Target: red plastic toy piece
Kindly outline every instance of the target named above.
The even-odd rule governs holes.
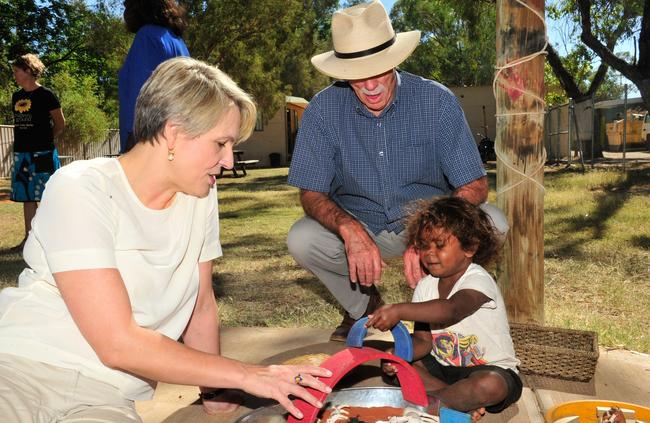
[[[398,371],[397,376],[401,386],[403,399],[408,402],[425,407],[429,404],[423,383],[416,371],[405,361],[398,357],[369,347],[363,348],[349,348],[334,355],[321,364],[321,367],[327,368],[334,374],[329,378],[320,378],[326,384],[333,388],[343,376],[356,367],[369,361],[383,359],[394,364]],[[294,404],[303,414],[303,419],[299,420],[290,415],[286,423],[312,423],[316,420],[319,410],[301,399],[295,399]],[[309,392],[320,401],[324,403],[328,394],[306,387]]]

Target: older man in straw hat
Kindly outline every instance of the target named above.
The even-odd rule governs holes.
[[[289,183],[301,189],[300,198],[306,216],[294,224],[288,236],[289,250],[298,263],[315,274],[326,286],[346,311],[343,321],[331,336],[331,340],[344,341],[354,320],[372,312],[383,303],[375,286],[379,282],[384,263],[382,259],[403,255],[405,277],[412,288],[423,276],[418,255],[412,246],[407,246],[402,221],[407,212],[407,205],[414,200],[449,194],[461,196],[477,205],[487,200],[488,184],[477,148],[460,106],[452,93],[440,84],[396,69],[413,51],[419,43],[420,31],[395,34],[385,9],[378,0],[334,12],[332,20],[332,35],[334,50],[312,57],[312,63],[320,72],[339,80],[316,95],[304,113],[290,169]]]

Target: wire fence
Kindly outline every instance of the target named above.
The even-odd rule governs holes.
[[[593,164],[594,158],[601,157],[603,152],[616,153],[622,153],[624,161],[627,152],[636,151],[650,151],[650,115],[643,107],[642,98],[622,99],[596,102],[592,99],[578,103],[570,102],[557,106],[548,109],[545,118],[545,146],[547,153],[547,161],[553,163],[579,161],[584,166],[586,160]]]

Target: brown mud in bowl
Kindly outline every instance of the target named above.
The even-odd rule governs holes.
[[[348,388],[334,391],[329,394],[324,404],[323,410],[328,409],[334,406],[347,405],[361,407],[393,407],[402,408],[413,405],[408,403],[403,400],[401,389],[396,387],[368,387],[366,388]],[[279,405],[273,405],[259,408],[237,419],[234,423],[284,423],[288,416],[283,407]]]

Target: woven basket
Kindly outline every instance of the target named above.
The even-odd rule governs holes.
[[[525,374],[534,374],[551,377],[585,382],[591,380],[594,374],[599,354],[597,338],[597,333],[590,331],[582,331],[560,328],[546,327],[529,324],[510,323],[510,330],[517,357],[521,362],[520,371]]]

